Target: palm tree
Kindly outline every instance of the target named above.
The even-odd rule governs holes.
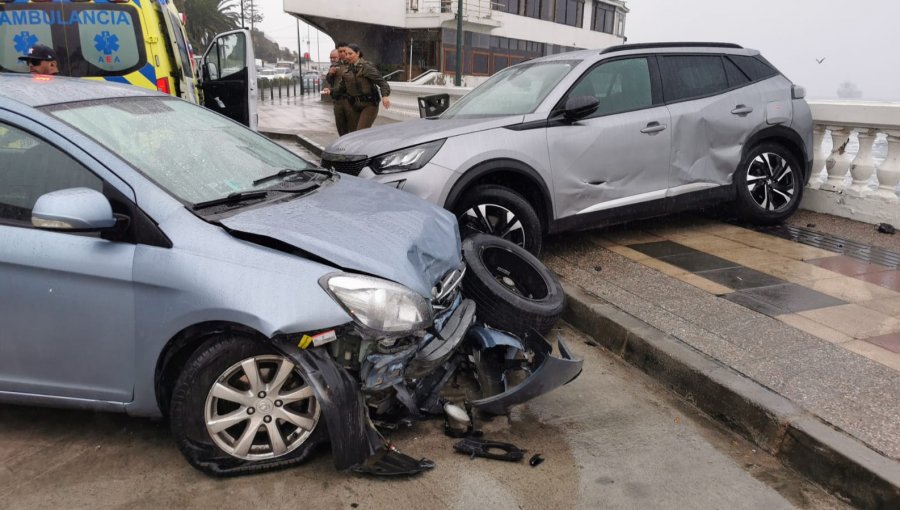
[[[176,6],[180,12],[184,13],[186,20],[186,29],[191,43],[195,51],[202,51],[216,34],[235,29],[240,27],[240,14],[234,10],[238,7],[237,0],[176,0]]]

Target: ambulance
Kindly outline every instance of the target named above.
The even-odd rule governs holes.
[[[256,129],[256,75],[255,60],[249,30],[241,29],[217,35],[201,60],[201,69],[195,69],[192,50],[185,31],[184,20],[171,0],[0,0],[0,72],[28,72],[27,64],[17,59],[36,44],[43,44],[55,50],[61,75],[131,84],[173,95],[195,103],[199,103]]]

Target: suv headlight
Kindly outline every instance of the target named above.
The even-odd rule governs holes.
[[[420,295],[405,286],[389,281],[373,277],[343,273],[337,273],[323,277],[320,283],[325,289],[351,316],[359,324],[369,329],[391,336],[402,336],[429,327],[433,321],[433,311],[431,305]]]
[[[442,139],[399,150],[383,155],[374,158],[370,165],[373,171],[378,174],[383,174],[414,170],[420,169],[428,163],[440,149],[446,139]]]

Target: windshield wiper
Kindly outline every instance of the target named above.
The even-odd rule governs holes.
[[[252,182],[253,186],[272,180],[304,172],[304,170],[290,169],[283,169],[278,172],[274,174],[257,179]]]
[[[252,185],[258,185],[264,182],[300,173],[316,173],[331,176],[335,174],[334,170],[321,167],[310,167],[301,170],[295,169],[283,169],[276,173],[271,175],[254,180]]]
[[[239,203],[245,201],[266,197],[269,191],[261,190],[256,191],[251,191],[235,192],[230,194],[225,197],[197,203],[196,203],[191,206],[194,211],[218,205]]]

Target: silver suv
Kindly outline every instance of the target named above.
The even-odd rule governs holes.
[[[586,50],[543,57],[502,70],[437,117],[395,124],[345,135],[326,149],[322,166],[380,181],[415,194],[458,214],[462,232],[477,231],[500,235],[538,254],[544,234],[606,225],[730,201],[744,220],[761,223],[779,222],[793,213],[799,204],[812,160],[812,119],[803,88],[794,85],[756,51],[718,42],[622,45],[601,51]]]

